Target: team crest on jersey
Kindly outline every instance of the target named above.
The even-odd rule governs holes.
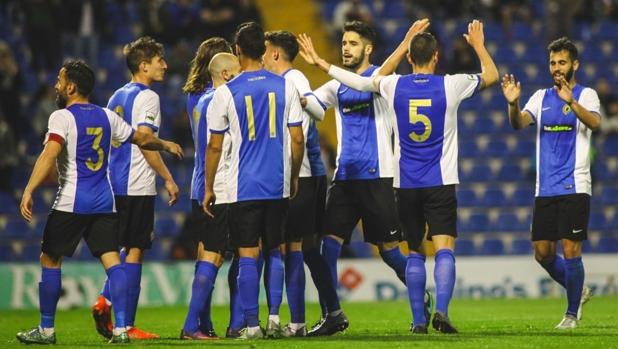
[[[566,115],[570,113],[572,109],[569,105],[565,104],[562,108],[562,111],[564,115]]]

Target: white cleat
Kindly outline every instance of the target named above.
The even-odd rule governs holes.
[[[557,329],[562,330],[573,329],[577,327],[577,320],[575,316],[569,315],[565,315],[561,322],[554,328]]]
[[[582,313],[583,305],[585,304],[590,300],[593,295],[592,291],[590,287],[584,286],[581,297],[580,302],[580,304],[577,313],[577,320],[581,320],[582,318]]]

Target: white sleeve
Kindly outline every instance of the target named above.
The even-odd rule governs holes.
[[[68,136],[69,128],[68,112],[63,109],[54,111],[50,116],[48,122],[48,130],[45,137],[43,144],[47,143],[51,134],[57,135],[61,137],[66,141]]]
[[[586,109],[591,112],[598,114],[600,116],[602,115],[600,101],[597,93],[594,89],[588,88],[584,88],[579,98],[578,103],[582,105]]]
[[[331,80],[326,83],[314,91],[313,94],[318,102],[319,102],[324,111],[331,107],[337,105],[337,91],[339,87],[340,83],[335,80]]]
[[[480,88],[480,75],[476,74],[457,74],[453,75],[445,75],[445,87],[452,90],[457,98],[461,101],[470,97]]]
[[[124,119],[114,112],[106,108],[103,108],[106,114],[110,123],[112,134],[112,141],[118,142],[122,144],[127,142],[131,142],[134,132],[133,128],[127,123]]]
[[[288,104],[288,114],[287,125],[291,127],[296,126],[302,126],[303,116],[303,111],[302,107],[300,103],[299,93],[294,85],[291,81],[286,80],[286,101]]]
[[[343,84],[352,88],[359,91],[370,92],[379,92],[377,88],[374,85],[375,76],[368,77],[364,77],[336,66],[332,64],[328,72],[329,75]]]
[[[522,111],[526,111],[532,116],[534,124],[537,122],[537,118],[541,111],[542,103],[545,92],[544,90],[540,89],[533,94],[525,105]]]
[[[144,90],[136,96],[135,105],[137,106],[136,113],[133,117],[137,126],[146,126],[152,128],[156,133],[159,129],[161,121],[160,103],[158,94],[151,90]]]
[[[224,85],[216,89],[212,99],[207,109],[207,124],[211,133],[222,134],[226,132],[229,128],[228,107],[232,100],[232,97],[228,87]]]
[[[291,80],[295,86],[298,91],[300,95],[306,98],[306,105],[304,109],[309,115],[312,118],[319,121],[323,120],[325,111],[317,98],[311,89],[310,85],[308,80],[303,73],[297,70],[292,70],[285,74],[285,78]]]
[[[389,75],[381,78],[379,82],[379,94],[385,98],[385,99],[390,100],[394,95],[395,90],[398,80],[400,76],[398,75]]]

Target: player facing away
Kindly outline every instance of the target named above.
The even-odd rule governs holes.
[[[432,323],[435,329],[444,333],[456,333],[457,331],[448,318],[448,305],[452,296],[455,282],[455,262],[454,249],[456,236],[457,206],[455,185],[459,183],[457,165],[457,110],[460,103],[478,90],[495,84],[498,80],[498,71],[485,47],[482,23],[475,20],[468,25],[468,33],[463,35],[479,58],[482,70],[480,74],[435,75],[435,70],[438,60],[437,41],[430,33],[419,33],[410,40],[407,58],[414,72],[408,75],[377,76],[373,78],[363,77],[329,64],[317,55],[308,36],[301,36],[301,46],[309,63],[315,64],[339,81],[358,90],[378,93],[385,98],[394,116],[393,121],[395,132],[394,186],[397,191],[399,215],[410,250],[407,260],[405,277],[413,318],[413,326],[411,330],[415,333],[427,333],[428,320],[424,311],[423,297],[426,283],[425,256],[420,247],[428,224],[427,238],[432,241],[436,251],[434,277],[436,292],[436,310]]]
[[[240,65],[236,56],[230,53],[221,52],[215,55],[208,65],[209,75],[212,79],[214,89],[209,89],[199,100],[192,114],[191,124],[196,152],[196,160],[192,185],[193,207],[193,214],[197,216],[201,232],[196,267],[188,313],[180,337],[182,339],[196,339],[200,340],[217,338],[211,320],[203,315],[204,310],[210,312],[208,301],[211,297],[218,270],[223,261],[223,252],[227,249],[228,237],[228,204],[229,200],[225,189],[229,164],[231,145],[230,137],[225,137],[223,147],[223,158],[218,165],[214,188],[217,199],[216,203],[212,208],[214,218],[206,215],[202,208],[205,192],[205,156],[208,136],[207,110],[216,89],[240,73]]]
[[[38,159],[23,194],[20,206],[22,216],[28,221],[32,220],[33,193],[53,169],[55,163],[58,169],[60,187],[44,228],[40,260],[42,269],[39,287],[39,304],[41,316],[39,326],[27,331],[17,333],[17,340],[27,344],[56,344],[54,327],[56,308],[61,292],[61,265],[63,256],[71,257],[83,236],[93,256],[99,258],[110,281],[110,296],[114,303],[115,326],[112,331],[111,343],[126,343],[130,340],[126,329],[127,277],[118,253],[117,218],[114,198],[108,175],[109,154],[112,142],[132,143],[149,150],[164,150],[182,158],[182,149],[176,144],[162,140],[140,130],[135,131],[117,115],[109,110],[89,103],[88,99],[93,89],[95,80],[93,71],[82,61],[67,61],[60,70],[55,88],[56,92],[56,103],[59,109],[50,115],[44,149]]]
[[[574,329],[581,316],[581,307],[591,296],[591,290],[584,286],[584,268],[582,260],[582,241],[586,241],[591,199],[590,151],[592,131],[598,129],[601,123],[600,102],[596,91],[577,83],[575,73],[579,67],[578,50],[571,41],[564,37],[549,43],[549,71],[553,79],[554,86],[536,91],[521,110],[520,108],[521,86],[513,75],[505,75],[502,80],[502,89],[508,104],[509,121],[515,130],[536,124],[536,189],[531,234],[536,260],[556,282],[566,289],[568,304],[563,320],[557,325],[557,329]],[[564,258],[556,254],[556,243],[559,239],[562,243]]]
[[[266,51],[263,58],[264,68],[283,77],[293,83],[300,95],[304,96],[305,102],[302,124],[306,147],[299,175],[299,194],[290,203],[285,232],[285,287],[292,321],[280,331],[283,337],[300,337],[308,335],[305,323],[305,274],[303,261],[307,263],[317,289],[326,302],[327,311],[333,316],[345,317],[341,312],[341,308],[328,265],[320,253],[319,248],[326,195],[326,173],[321,157],[319,137],[316,125],[310,114],[322,119],[324,111],[310,88],[309,82],[303,73],[293,67],[293,61],[298,53],[299,48],[295,35],[286,31],[273,31],[265,33]],[[279,327],[278,305],[273,309],[269,306],[270,313],[266,331],[276,335]],[[346,319],[337,330],[344,330],[348,324]]]
[[[209,129],[211,133],[206,156],[206,194],[203,206],[209,215],[213,216],[212,205],[217,202],[214,187],[216,172],[221,155],[225,134],[229,132],[232,146],[227,188],[231,203],[229,207],[230,234],[233,245],[238,248],[239,262],[238,287],[246,325],[239,338],[260,338],[264,335],[259,326],[258,313],[258,299],[259,285],[257,259],[260,251],[259,242],[261,238],[263,251],[276,250],[283,241],[283,227],[288,207],[288,199],[297,193],[299,172],[304,150],[304,139],[302,131],[302,109],[297,91],[292,83],[277,75],[262,69],[261,60],[265,50],[263,30],[260,25],[254,22],[240,24],[235,36],[235,47],[243,72],[216,90],[207,112]]]
[[[333,287],[337,288],[337,261],[343,243],[349,239],[356,224],[362,218],[365,241],[377,245],[381,256],[385,263],[394,270],[400,280],[405,283],[406,258],[401,253],[398,246],[401,239],[393,188],[393,160],[392,141],[393,131],[390,112],[386,100],[377,93],[358,91],[333,79],[316,90],[314,94],[325,109],[335,107],[338,142],[337,153],[337,162],[333,182],[328,190],[323,233],[328,234],[322,240],[321,251],[331,270]],[[375,31],[366,23],[355,21],[345,24],[342,42],[342,61],[345,68],[363,76],[372,76],[392,73],[405,50],[398,49],[395,56],[391,56],[380,68],[370,64],[369,60],[375,39]],[[341,326],[343,319],[325,316],[324,320],[316,325],[309,333],[316,335],[326,334]],[[429,23],[425,20],[410,28],[408,38],[419,30],[423,30]],[[327,315],[324,307],[322,315]]]
[[[153,238],[154,210],[156,191],[156,174],[163,178],[170,199],[168,205],[172,206],[176,203],[179,190],[163,160],[159,153],[143,150],[130,144],[113,146],[110,161],[110,176],[118,210],[120,237],[120,246],[124,248],[126,255],[123,262],[128,281],[127,320],[131,339],[149,339],[160,338],[156,334],[145,332],[134,326],[139,295],[144,251],[151,248]],[[158,134],[161,121],[159,97],[150,87],[151,83],[163,81],[167,66],[162,45],[149,37],[142,37],[124,46],[123,52],[132,77],[131,81],[116,91],[109,100],[107,107],[117,113],[129,124],[145,133]],[[109,286],[107,280],[103,287],[101,294],[92,308],[92,312],[97,330],[103,337],[110,337],[110,311]]]
[[[218,338],[213,326],[210,315],[212,290],[220,267],[223,262],[222,251],[226,249],[228,233],[226,214],[214,221],[204,214],[202,207],[202,202],[205,190],[205,153],[207,141],[206,109],[214,93],[213,80],[208,70],[208,66],[215,55],[221,52],[232,53],[230,44],[224,38],[214,37],[206,40],[201,43],[192,61],[187,80],[182,92],[187,93],[187,113],[191,127],[195,150],[193,171],[191,185],[192,214],[195,222],[199,222],[201,229],[201,234],[197,249],[197,259],[189,311],[181,335],[181,339],[194,339],[201,340]],[[217,204],[224,204],[214,209],[218,211],[225,206],[225,197],[221,197]],[[221,184],[215,184],[215,188],[219,188]],[[201,303],[202,307],[197,309]]]

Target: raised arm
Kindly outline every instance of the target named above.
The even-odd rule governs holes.
[[[468,33],[463,35],[467,42],[472,47],[480,61],[481,66],[480,83],[480,88],[483,89],[496,83],[499,79],[499,74],[495,64],[484,44],[484,40],[483,23],[477,20],[473,20],[468,26]]]
[[[572,90],[569,85],[564,76],[560,76],[559,79],[560,84],[554,87],[557,92],[559,97],[568,105],[569,105],[579,120],[592,130],[597,130],[600,126],[601,120],[600,115],[587,109],[583,106],[574,98]]]
[[[521,111],[520,107],[521,87],[520,82],[516,81],[514,76],[512,75],[504,75],[501,85],[504,96],[508,103],[508,113],[509,121],[512,127],[517,130],[528,126],[533,123],[533,117],[526,111]]]
[[[398,46],[391,54],[383,63],[379,69],[377,75],[389,75],[395,72],[402,59],[404,59],[408,52],[410,43],[415,35],[424,31],[429,27],[430,23],[428,19],[426,18],[419,20],[415,21],[410,27],[403,40]]]
[[[378,92],[379,80],[382,76],[368,77],[363,77],[359,75],[330,64],[319,56],[315,50],[310,37],[305,34],[300,34],[297,39],[300,47],[299,53],[307,63],[316,66],[343,84],[359,91]]]

